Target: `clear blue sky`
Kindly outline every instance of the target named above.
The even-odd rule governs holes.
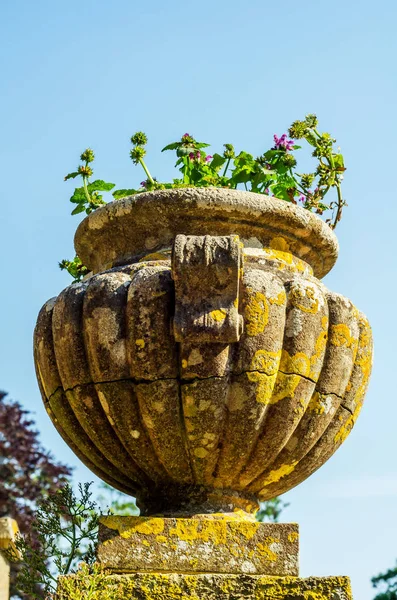
[[[325,281],[329,287],[350,297],[369,317],[374,329],[376,348],[375,366],[367,403],[353,433],[336,455],[316,474],[284,497],[290,504],[284,519],[301,523],[301,567],[303,575],[350,574],[356,599],[369,600],[373,597],[369,577],[393,565],[397,556],[397,450],[396,431],[397,411],[393,341],[396,336],[395,302],[396,292],[395,246],[396,234],[396,36],[397,6],[394,0],[352,2],[335,0],[331,3],[309,1],[217,0],[210,2],[99,0],[44,1],[4,0],[0,5],[0,110],[1,231],[0,386],[33,411],[44,442],[58,458],[76,466],[76,481],[93,478],[62,442],[44,412],[35,379],[32,358],[32,332],[39,309],[47,299],[59,293],[70,280],[56,268],[58,259],[73,256],[72,237],[80,217],[70,217],[70,185],[63,182],[63,175],[75,167],[82,150],[90,145],[97,153],[97,174],[121,187],[132,187],[143,179],[128,157],[130,134],[141,128],[149,135],[149,162],[156,177],[168,179],[173,157],[159,154],[159,149],[188,130],[219,150],[225,141],[258,154],[271,145],[273,133],[283,134],[290,122],[313,111],[320,117],[320,127],[335,134],[348,163],[344,189],[349,206],[337,231],[341,248],[339,261]]]

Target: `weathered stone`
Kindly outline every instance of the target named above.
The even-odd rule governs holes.
[[[211,237],[177,235],[175,239],[172,258],[172,274],[175,284],[175,313],[173,321],[174,338],[177,342],[204,343],[231,343],[239,341],[244,322],[238,312],[239,286],[242,269],[242,258],[241,245],[238,236]]]
[[[210,574],[177,574],[155,573],[137,573],[126,575],[110,575],[105,580],[105,584],[99,588],[107,592],[112,600],[130,599],[135,600],[250,600],[353,600],[349,577],[313,577],[304,579],[293,577],[278,577],[254,575]],[[75,593],[85,588],[78,576],[68,576],[59,578],[57,600],[68,600],[71,588]],[[82,598],[86,597],[82,592]]]
[[[278,524],[262,523],[237,513],[226,515],[201,515],[194,518],[132,517],[121,517],[115,516],[101,517],[99,531],[98,558],[102,566],[114,573],[148,571],[153,572],[157,571],[179,573],[193,572],[198,573],[250,573],[282,576],[291,575],[298,576],[298,526],[294,524]]]
[[[16,521],[7,517],[0,518],[0,600],[9,600],[10,574],[10,569],[8,561],[2,552],[2,550],[10,550],[18,555],[15,546],[15,539],[19,532],[19,529]]]
[[[95,272],[138,260],[143,256],[172,246],[175,236],[179,234],[201,236],[206,235],[217,236],[238,235],[249,242],[245,245],[284,251],[302,259],[312,266],[316,277],[323,277],[334,265],[338,252],[338,242],[331,229],[313,213],[287,202],[254,193],[228,189],[210,188],[186,188],[182,189],[149,192],[122,199],[99,208],[81,223],[76,232],[75,241],[76,250],[85,265]]]
[[[145,514],[201,513],[233,509],[256,510],[257,502],[285,492],[320,467],[349,435],[361,408],[371,369],[372,341],[369,323],[347,298],[328,291],[313,275],[326,273],[336,258],[337,243],[331,231],[314,215],[285,203],[248,193],[209,189],[151,193],[113,203],[93,213],[80,225],[76,240],[80,255],[92,269],[121,264],[68,288],[41,310],[35,333],[35,362],[44,402],[59,432],[81,459],[101,477],[120,489],[135,494]],[[229,319],[225,331],[205,315],[213,310],[224,310]],[[245,324],[238,342],[222,341],[235,339],[240,316]],[[236,233],[246,240],[244,249],[238,245]],[[176,235],[177,243],[170,262],[170,248]],[[244,253],[243,271],[239,266]]]

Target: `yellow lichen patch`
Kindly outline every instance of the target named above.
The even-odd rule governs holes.
[[[188,363],[186,359],[182,359],[181,364],[183,369],[186,369],[188,365]]]
[[[168,260],[170,257],[160,252],[155,252],[145,256],[139,260],[140,263],[145,261],[164,260]]]
[[[295,394],[295,391],[301,380],[300,375],[290,374],[286,374],[280,371],[277,374],[271,400],[271,404],[277,403],[285,398],[293,398]],[[299,413],[301,412],[299,403],[297,409]]]
[[[308,405],[307,410],[314,413],[318,415],[324,414],[324,413],[326,409],[326,403],[324,402],[325,396],[316,391],[313,395]]]
[[[287,351],[283,349],[282,352],[279,369],[286,374],[292,374],[301,375],[305,377],[309,377],[311,366],[311,362],[308,356],[302,352],[299,352],[294,355],[290,355]]]
[[[278,369],[281,357],[281,350],[277,352],[268,351],[263,349],[257,351],[252,359],[250,367],[250,371],[258,371],[270,376],[276,374]]]
[[[252,290],[248,290],[250,293],[249,300],[244,312],[245,320],[245,329],[248,336],[255,336],[263,332],[268,322],[269,314],[269,308],[268,301],[265,295],[260,292],[256,292],[252,295]]]
[[[256,388],[256,401],[261,404],[267,405],[272,404],[278,401],[278,399],[273,397],[273,392],[277,378],[277,374],[272,375],[270,376],[264,373],[259,372],[255,371],[256,372],[247,372],[247,377],[250,381],[258,384]]]
[[[339,445],[343,443],[351,432],[357,419],[362,408],[362,403],[359,403],[356,407],[353,413],[346,421],[342,426],[338,433],[335,435],[334,442]]]
[[[156,535],[156,541],[160,543],[165,543],[169,540],[168,539],[167,537],[162,535],[158,535],[157,537]]]
[[[260,527],[260,523],[255,521],[249,522],[242,520],[236,527],[238,534],[249,540],[253,538],[257,532],[259,527]],[[236,542],[238,543],[241,541],[236,538]]]
[[[256,547],[257,553],[268,561],[271,562],[277,562],[278,557],[276,553],[270,548],[271,544],[278,543],[280,541],[272,537],[268,537],[263,541],[266,543],[258,543]]]
[[[328,318],[323,316],[322,321],[322,326],[323,328],[316,341],[315,346],[315,352],[310,360],[310,371],[308,376],[313,380],[317,381],[323,364],[323,360],[326,348],[328,337],[328,331],[327,327],[328,323]]]
[[[169,534],[178,537],[181,541],[192,542],[198,540],[205,542],[209,542],[210,541],[215,544],[225,544],[227,537],[227,530],[225,522],[216,520],[210,520],[203,522],[190,520],[178,519],[174,528],[170,528]]]
[[[216,309],[218,310],[214,310],[209,313],[212,319],[218,322],[220,322],[226,319],[227,313],[228,312],[224,309]]]
[[[99,520],[107,527],[117,531],[121,537],[128,539],[136,532],[148,535],[152,534],[157,535],[163,533],[164,529],[164,519],[160,518],[140,517],[134,517],[128,518],[120,516],[104,516]]]
[[[273,238],[272,239],[269,244],[271,249],[280,251],[284,252],[288,252],[290,248],[289,244],[286,239],[280,236],[277,236]]]
[[[283,290],[274,298],[269,298],[269,303],[273,305],[283,306],[286,302],[286,294],[284,290]]]
[[[292,532],[288,534],[288,540],[290,543],[294,543],[295,541],[299,539],[299,533],[297,532]]]
[[[351,346],[353,337],[352,339],[350,328],[344,323],[340,323],[335,325],[331,325],[330,330],[330,343],[335,346],[344,346],[348,348]]]
[[[315,289],[310,287],[301,287],[296,286],[291,289],[290,296],[290,300],[292,305],[302,311],[311,314],[316,314],[319,309],[319,300],[316,293]]]
[[[194,455],[199,458],[202,459],[204,459],[208,454],[208,450],[202,447],[201,447],[194,449]]]
[[[136,346],[140,349],[143,349],[145,346],[145,341],[142,339],[139,339],[135,340],[135,342]]]
[[[279,468],[270,472],[268,476],[263,480],[261,486],[265,487],[271,484],[279,482],[283,477],[292,473],[298,461],[295,462],[288,464],[283,465]]]

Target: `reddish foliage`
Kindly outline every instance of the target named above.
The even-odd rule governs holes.
[[[35,504],[37,499],[55,492],[65,483],[72,472],[71,468],[63,464],[56,462],[52,454],[43,448],[39,440],[39,434],[35,427],[34,421],[29,418],[29,412],[23,409],[19,402],[7,399],[5,393],[0,391],[0,517],[9,516],[15,519],[18,523],[21,533],[32,532],[31,525],[35,512]]]

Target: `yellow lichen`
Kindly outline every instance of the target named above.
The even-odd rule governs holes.
[[[299,533],[297,532],[292,532],[288,534],[288,540],[290,543],[294,543],[295,541],[299,539]]]
[[[284,252],[288,252],[290,248],[288,242],[283,237],[279,236],[273,238],[272,239],[269,244],[271,249],[280,251]]]
[[[286,302],[286,294],[284,290],[283,290],[274,298],[269,298],[269,303],[273,305],[283,306]]]
[[[286,476],[292,473],[298,461],[294,461],[293,463],[283,465],[277,469],[270,472],[262,482],[262,487],[265,487],[271,484],[276,483]]]
[[[244,312],[245,320],[245,330],[248,336],[255,336],[263,332],[268,322],[269,314],[269,308],[268,301],[265,295],[260,292],[252,293],[252,290],[249,290],[249,300]]]
[[[226,319],[227,314],[227,310],[223,309],[216,309],[218,310],[214,310],[209,313],[212,319],[216,321],[216,322],[220,322]]]
[[[137,345],[139,349],[143,349],[145,347],[145,343],[144,339],[139,339],[135,340],[136,347]]]

